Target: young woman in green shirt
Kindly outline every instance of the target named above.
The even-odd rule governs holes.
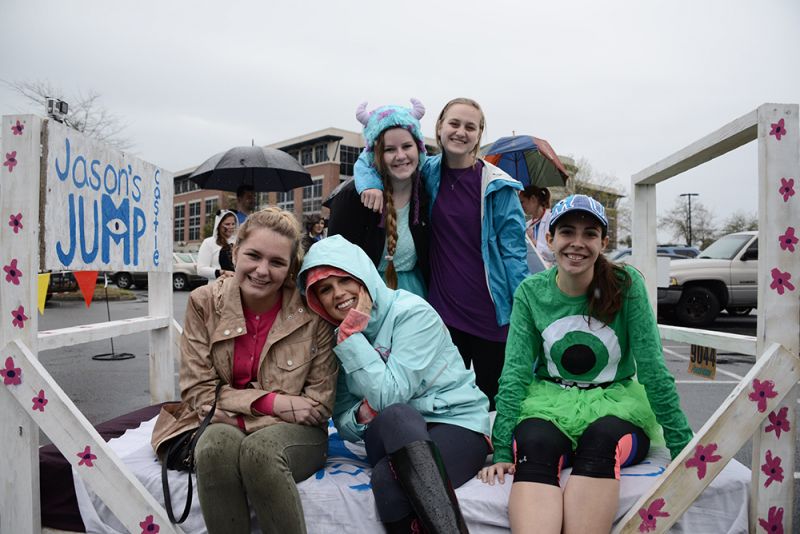
[[[497,415],[493,428],[494,464],[481,470],[478,477],[492,485],[496,475],[502,484],[506,473],[515,475],[508,508],[513,533],[572,533],[609,532],[618,507],[620,468],[643,461],[651,444],[666,444],[674,458],[693,437],[680,405],[673,378],[665,365],[656,321],[640,273],[631,267],[612,264],[601,255],[608,241],[608,224],[602,204],[584,195],[571,195],[553,207],[547,238],[557,266],[524,280],[515,293],[505,360],[496,401]],[[558,473],[568,463],[573,471],[562,493]]]

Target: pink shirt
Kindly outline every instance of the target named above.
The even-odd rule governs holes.
[[[281,296],[272,308],[258,315],[243,306],[243,312],[246,325],[246,333],[235,339],[232,375],[232,386],[237,389],[244,389],[250,386],[251,382],[257,381],[260,364],[260,356],[263,350],[268,334],[282,307],[282,300]],[[265,415],[273,415],[273,406],[276,393],[271,392],[254,401],[251,406],[255,411]],[[244,430],[244,422],[242,416],[237,416],[239,427]]]

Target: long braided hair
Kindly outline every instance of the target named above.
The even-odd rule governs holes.
[[[375,155],[374,160],[376,168],[381,176],[384,189],[383,193],[384,201],[384,224],[386,236],[387,266],[384,277],[387,286],[392,289],[396,289],[398,282],[397,274],[394,262],[394,255],[396,251],[398,238],[396,209],[394,203],[392,181],[383,161],[383,156],[385,148],[385,134],[390,128],[381,132],[375,144]],[[417,170],[412,178],[412,190],[410,202],[414,211],[412,215],[415,225],[419,220],[419,212],[420,208],[419,197],[419,171]]]

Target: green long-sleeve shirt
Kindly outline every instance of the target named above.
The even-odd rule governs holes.
[[[556,284],[556,269],[550,269],[528,278],[520,285],[515,294],[503,370],[496,399],[497,415],[493,429],[494,461],[512,462],[512,434],[518,422],[535,414],[527,413],[521,408],[528,395],[528,389],[535,375],[541,378],[558,378],[584,383],[610,383],[634,377],[644,386],[652,410],[663,429],[665,441],[674,458],[691,439],[692,432],[681,409],[673,377],[665,366],[657,324],[648,300],[642,277],[635,269],[625,266],[631,278],[631,286],[623,296],[622,308],[608,325],[596,319],[586,320],[587,300],[585,296],[571,297],[560,291]]]

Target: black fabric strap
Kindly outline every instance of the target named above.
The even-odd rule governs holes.
[[[168,472],[166,458],[170,456],[171,450],[178,443],[171,443],[162,465],[162,486],[165,502],[165,508],[171,522],[175,524],[181,524],[187,519],[190,512],[193,494],[192,471],[194,471],[194,459],[191,460],[192,468],[187,472],[188,480],[188,492],[184,509],[180,518],[176,521],[172,507],[171,494],[169,487]],[[219,394],[222,384],[220,380],[216,386],[215,397],[210,410],[192,436],[190,444],[190,453],[193,457],[195,448],[200,436],[209,424],[214,415]]]

